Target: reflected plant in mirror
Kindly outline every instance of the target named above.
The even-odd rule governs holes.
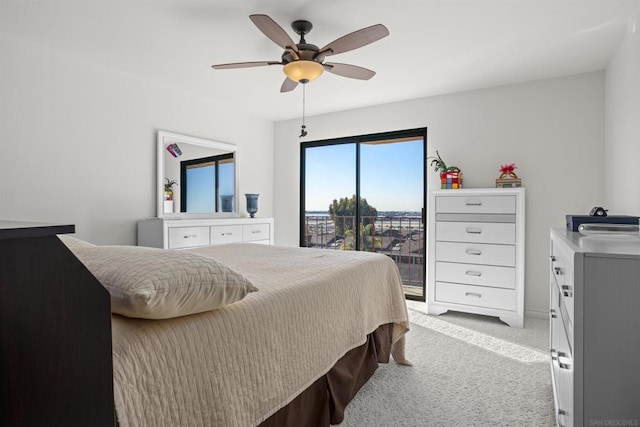
[[[173,189],[174,186],[178,185],[177,181],[168,179],[170,178],[165,178],[163,198],[163,213],[173,213],[174,209],[173,194],[174,194]]]
[[[235,145],[159,130],[158,135],[158,216],[187,217],[237,216],[237,200],[237,149]],[[179,187],[179,191],[173,188],[174,185]]]

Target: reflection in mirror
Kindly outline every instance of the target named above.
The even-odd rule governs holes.
[[[237,149],[234,145],[162,131],[158,131],[158,217],[178,217],[237,216]]]
[[[231,212],[232,204],[223,202],[233,197],[234,171],[234,161],[232,152],[220,155],[187,160],[180,162],[181,190],[181,203],[180,208],[181,212]],[[216,191],[211,191],[212,186]]]

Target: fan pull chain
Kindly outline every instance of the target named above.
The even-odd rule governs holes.
[[[302,138],[306,136],[307,136],[308,132],[306,131],[305,118],[305,111],[306,91],[306,84],[302,83],[303,92],[303,96],[302,121],[301,132],[299,137]]]

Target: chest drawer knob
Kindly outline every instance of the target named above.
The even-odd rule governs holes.
[[[478,277],[482,276],[482,273],[479,271],[467,270],[469,271],[465,271],[465,274],[469,276],[473,276]]]
[[[557,355],[558,365],[561,369],[570,370],[571,368],[571,359],[566,353],[562,352],[558,352]]]
[[[562,269],[559,267],[554,267],[554,271],[556,275],[562,275],[563,273],[562,274]]]
[[[196,235],[190,234],[192,235],[184,235],[183,238],[186,239],[196,238],[198,236]]]
[[[564,422],[565,416],[566,418],[566,413],[564,410],[560,409],[558,409],[557,414],[558,426],[561,427],[566,427],[567,424]]]
[[[465,206],[482,206],[482,202],[480,201],[467,200],[465,204],[467,205]]]
[[[464,252],[469,255],[471,255],[479,256],[483,253],[479,250],[475,249],[468,249]]]
[[[465,296],[479,298],[483,297],[481,296],[483,295],[479,293],[469,292],[465,292]]]
[[[551,261],[554,262],[556,261],[556,257],[553,255],[551,255],[550,258]]]
[[[467,228],[466,229],[466,233],[471,234],[481,234],[482,232],[482,230],[478,228],[473,228],[469,227]]]
[[[551,309],[550,312],[550,317],[553,319],[557,318],[556,312],[555,309]]]
[[[567,285],[562,285],[562,293],[564,297],[573,297],[572,287]]]

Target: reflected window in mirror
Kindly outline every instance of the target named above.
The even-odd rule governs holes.
[[[191,212],[195,213],[210,212],[232,212],[233,206],[235,168],[234,157],[232,153],[183,161],[180,165],[181,187],[181,212]]]

